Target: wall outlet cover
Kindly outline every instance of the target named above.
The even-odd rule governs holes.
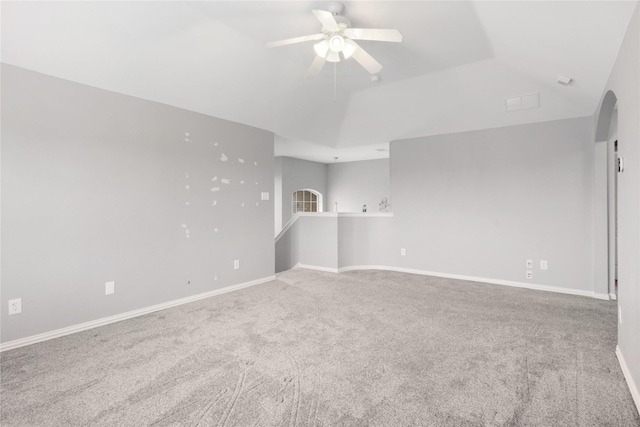
[[[400,250],[401,256],[406,256],[406,250],[405,248],[401,248]]]
[[[19,299],[13,299],[8,301],[8,315],[12,315],[19,314],[22,312],[21,298],[17,298]]]
[[[548,268],[548,261],[546,260],[541,260],[540,263],[540,269],[543,270],[547,270]]]
[[[526,272],[526,278],[528,279],[532,279],[532,271],[528,270]]]
[[[529,268],[533,268],[533,260],[529,260],[531,259],[527,260],[526,261],[526,267]]]

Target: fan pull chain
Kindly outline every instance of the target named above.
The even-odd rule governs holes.
[[[336,102],[337,98],[337,64],[338,63],[334,62],[334,102]]]

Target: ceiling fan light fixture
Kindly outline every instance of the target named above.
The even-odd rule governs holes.
[[[345,38],[345,44],[342,50],[342,53],[344,57],[344,59],[347,59],[351,57],[356,50],[357,48],[356,44],[351,40],[347,38]]]
[[[329,50],[329,44],[326,39],[314,45],[314,49],[317,55],[325,59]]]
[[[345,38],[339,34],[334,34],[330,36],[329,41],[329,47],[333,52],[337,53],[342,51],[345,45]]]
[[[326,61],[331,62],[340,62],[340,58],[339,53],[329,50],[327,53],[326,57]]]

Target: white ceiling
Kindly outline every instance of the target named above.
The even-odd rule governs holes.
[[[320,25],[310,10],[328,8],[328,1],[79,2],[1,2],[2,25],[2,62],[77,82],[175,106],[273,131],[276,136],[276,154],[330,163],[336,155],[343,161],[388,157],[388,143],[396,139],[583,116],[594,114],[637,1],[473,1],[349,1],[344,12],[355,28],[396,28],[404,35],[403,43],[363,42],[359,43],[383,65],[379,83],[372,83],[367,72],[351,59],[336,65],[337,98],[334,102],[334,65],[328,63],[317,78],[303,78],[313,58],[313,42],[268,49],[263,45],[270,41],[320,32]],[[504,98],[539,91],[541,108],[506,113]],[[559,73],[575,80],[566,88],[555,82]]]

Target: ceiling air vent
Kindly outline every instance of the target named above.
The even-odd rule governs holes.
[[[539,98],[539,93],[533,93],[515,97],[507,98],[505,100],[505,106],[507,111],[513,111],[531,109],[540,107]]]

